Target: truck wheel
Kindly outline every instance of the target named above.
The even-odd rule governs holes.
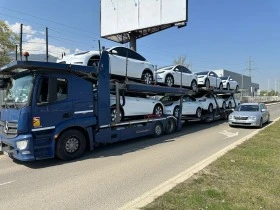
[[[71,160],[79,157],[82,156],[85,150],[86,146],[86,141],[85,137],[80,131],[76,130],[69,130],[65,132],[59,137],[59,138],[56,144],[56,156],[63,160]]]
[[[156,122],[154,127],[154,131],[153,136],[155,137],[159,137],[163,135],[164,131],[163,126],[161,122]]]
[[[176,123],[175,119],[171,118],[168,118],[167,120],[167,124],[165,132],[166,134],[170,134],[175,132],[176,128]]]

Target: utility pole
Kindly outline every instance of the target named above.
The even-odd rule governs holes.
[[[248,70],[248,76],[251,77],[252,77],[252,69],[253,71],[252,66],[252,62],[251,57],[249,57]]]

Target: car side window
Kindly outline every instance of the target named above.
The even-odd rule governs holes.
[[[181,68],[184,74],[185,73],[192,74],[192,72],[187,68],[183,66],[181,66]]]
[[[114,48],[110,51],[116,51],[118,56],[127,57],[129,53],[128,52],[125,48],[119,47],[115,47],[117,48]]]
[[[57,80],[56,85],[57,83],[56,92],[56,100],[54,101],[53,102],[65,100],[67,98],[68,94],[68,83],[66,79],[62,78],[57,78]],[[48,102],[49,86],[49,77],[45,77],[40,80],[39,93],[37,99],[37,103],[46,103]]]
[[[134,59],[142,61],[146,61],[146,59],[136,52],[132,50],[128,49],[127,49],[129,52],[128,57]]]
[[[214,76],[213,72],[211,72],[213,71],[209,72],[209,76]]]
[[[218,77],[218,75],[214,72],[213,71],[213,76],[216,77]]]

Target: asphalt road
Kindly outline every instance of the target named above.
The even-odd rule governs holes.
[[[49,160],[27,163],[23,163],[15,162],[11,159],[5,156],[0,156],[0,209],[116,209],[135,199],[183,171],[241,138],[256,130],[249,128],[230,128],[223,120],[205,124],[186,124],[181,132],[155,139],[153,138],[144,138],[111,145],[96,149],[93,153],[88,152],[84,158],[71,162],[64,162],[57,160]],[[269,106],[272,121],[280,116],[280,104]]]

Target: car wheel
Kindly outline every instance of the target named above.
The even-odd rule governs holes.
[[[205,81],[205,86],[206,88],[210,88],[210,81],[211,80],[207,79]]]
[[[213,104],[210,103],[208,107],[208,112],[211,113],[213,112]]]
[[[228,82],[226,89],[229,90],[230,90],[230,84]]]
[[[239,91],[239,86],[237,85],[236,87],[236,91]]]
[[[179,116],[179,110],[180,110],[179,106],[177,106],[174,108],[173,115],[174,117],[178,118]]]
[[[223,102],[222,107],[224,109],[226,109],[226,104],[227,103]]]
[[[167,75],[165,79],[165,84],[170,87],[172,87],[174,84],[174,79],[172,75]]]
[[[174,133],[176,129],[176,122],[174,118],[169,118],[168,117],[167,122],[165,133],[168,134]]]
[[[117,116],[117,111],[116,106],[112,106],[111,109],[111,122],[116,122]],[[120,112],[120,120],[122,121],[124,117],[123,115],[123,111],[121,109]]]
[[[228,107],[230,110],[232,108],[232,104],[233,103],[229,102]]]
[[[156,104],[153,111],[153,114],[159,117],[163,115],[163,109],[161,105],[160,104]]]
[[[62,133],[62,134],[58,139],[56,146],[56,156],[61,159],[64,160],[71,160],[79,157],[82,156],[85,150],[86,146],[86,141],[85,137],[82,132],[81,132],[77,130],[69,130]]]
[[[142,73],[142,78],[141,78],[144,82],[144,83],[149,85],[152,84],[153,79],[153,75],[150,71],[146,70]]]
[[[197,118],[201,118],[202,114],[202,110],[199,106],[196,111],[196,116]]]
[[[159,137],[163,135],[164,131],[163,126],[161,122],[156,122],[154,127],[154,131],[153,136],[155,137]]]
[[[193,80],[191,83],[191,88],[193,91],[197,91],[197,84],[196,80]]]
[[[260,122],[258,127],[261,128],[263,127],[263,119],[261,117]]]
[[[223,90],[223,85],[224,84],[220,83],[219,88],[221,90]]]

